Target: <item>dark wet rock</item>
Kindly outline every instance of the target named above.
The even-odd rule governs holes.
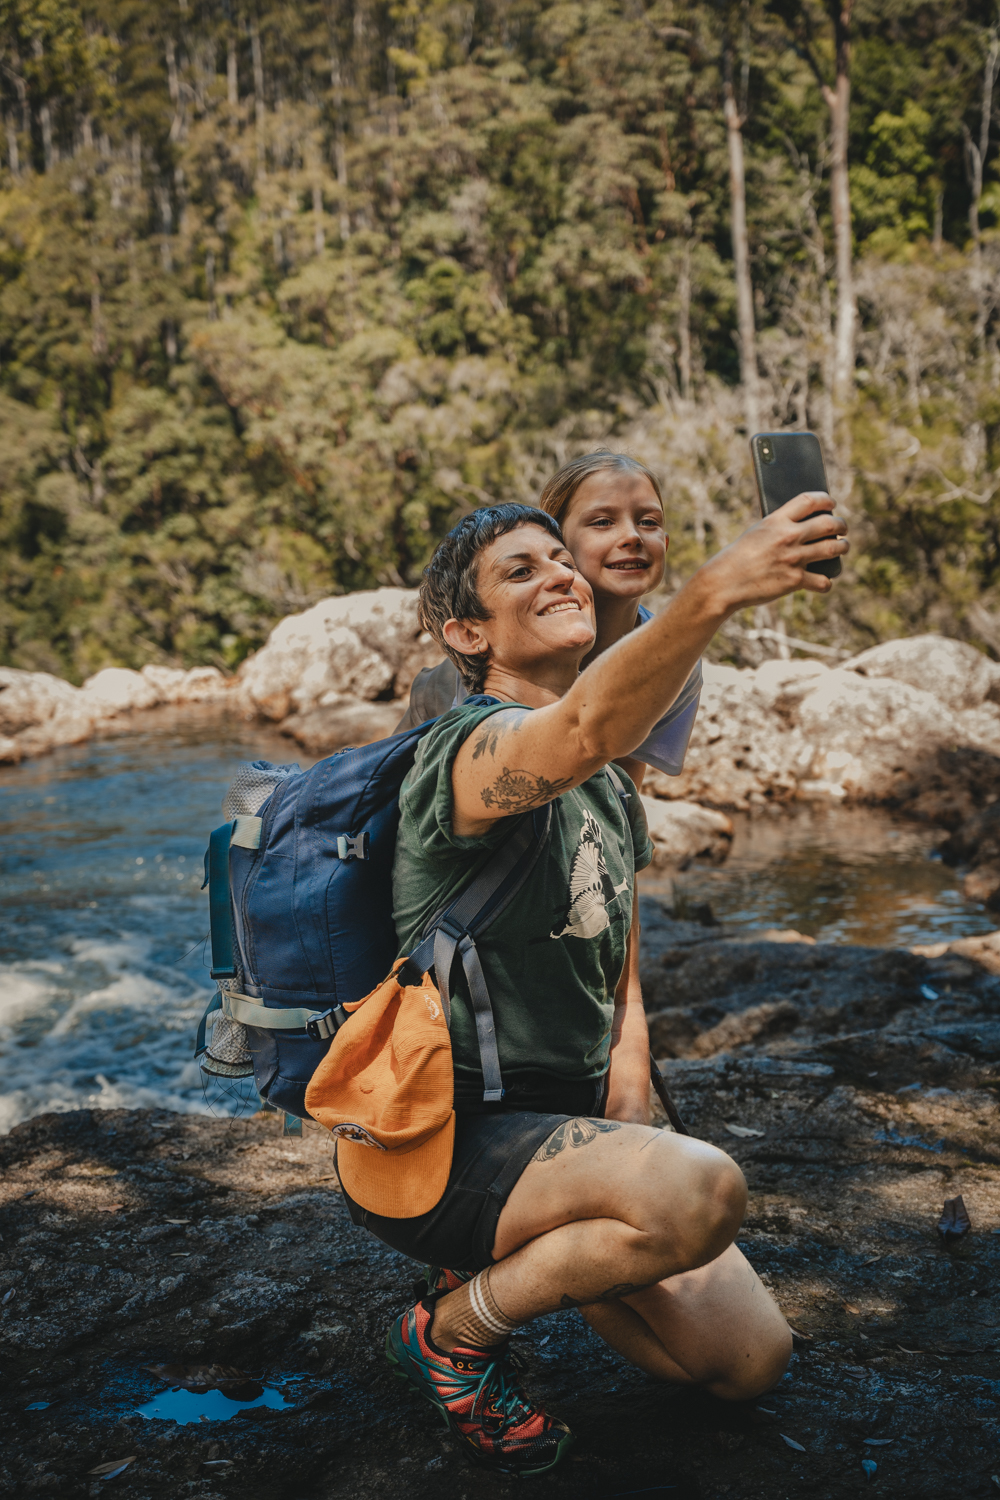
[[[1000,909],[1000,800],[993,800],[990,805],[966,818],[949,838],[940,847],[941,856],[949,865],[969,867],[963,882],[963,892],[969,899],[980,901],[990,909]],[[995,798],[1000,792],[999,784],[992,794]]]
[[[723,1051],[665,1060],[668,1083],[694,1133],[726,1149],[742,1164],[751,1192],[740,1243],[800,1334],[791,1369],[776,1391],[745,1408],[664,1389],[624,1364],[569,1311],[535,1323],[514,1341],[526,1384],[580,1434],[574,1459],[542,1482],[540,1495],[588,1500],[659,1489],[681,1500],[844,1500],[860,1491],[862,1457],[878,1452],[880,1493],[908,1500],[991,1493],[996,1460],[1000,1325],[1000,1153],[997,1148],[1000,1015],[1000,945],[918,954],[753,937],[679,921],[649,900],[643,914],[654,1036],[728,1034]],[[135,1500],[238,1494],[246,1500],[498,1500],[512,1494],[510,1481],[470,1469],[437,1419],[391,1377],[380,1352],[387,1325],[410,1301],[423,1270],[352,1225],[334,1178],[329,1139],[316,1127],[288,1139],[273,1114],[235,1122],[149,1111],[84,1111],[34,1118],[0,1141],[0,1282],[4,1419],[9,1437],[0,1495],[104,1495],[93,1467],[135,1455],[114,1486]],[[290,1409],[247,1408],[230,1420],[176,1426],[137,1415],[166,1385],[149,1368],[233,1369],[285,1393]],[[944,1201],[962,1196],[973,1228],[946,1241],[937,1231]]]

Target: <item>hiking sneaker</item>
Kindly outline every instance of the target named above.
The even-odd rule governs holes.
[[[397,1376],[406,1380],[438,1410],[470,1459],[499,1472],[529,1477],[553,1469],[575,1441],[566,1425],[529,1401],[518,1382],[505,1345],[493,1350],[459,1347],[449,1354],[435,1347],[429,1335],[435,1300],[429,1299],[420,1302],[393,1323],[386,1337],[386,1355]]]
[[[442,1295],[455,1290],[472,1280],[476,1273],[429,1265],[426,1268],[426,1279],[430,1293]]]

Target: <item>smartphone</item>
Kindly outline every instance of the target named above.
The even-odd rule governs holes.
[[[756,433],[750,440],[755,476],[762,512],[766,516],[799,494],[809,491],[829,492],[820,442],[815,434],[807,431]],[[842,570],[841,558],[837,557],[808,564],[806,570],[833,578],[839,576]]]

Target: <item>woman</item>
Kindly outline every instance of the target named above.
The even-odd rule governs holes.
[[[652,853],[638,797],[620,799],[604,768],[642,743],[682,690],[715,632],[734,611],[802,588],[826,594],[833,584],[806,564],[846,553],[845,529],[825,494],[798,496],[707,562],[655,618],[599,653],[593,596],[551,515],[519,505],[487,508],[467,516],[439,546],[421,585],[421,618],[458,668],[471,696],[428,729],[401,792],[393,900],[401,953],[410,952],[429,918],[450,902],[508,837],[511,816],[548,805],[550,833],[527,880],[478,942],[505,1088],[499,1103],[486,1103],[472,1000],[460,974],[453,975],[450,1040],[454,1069],[453,1148],[434,1167],[436,1207],[416,1218],[385,1217],[366,1209],[366,1161],[380,1159],[362,1146],[339,1170],[351,1216],[404,1254],[458,1269],[391,1327],[385,1348],[392,1365],[439,1410],[472,1457],[506,1473],[540,1474],[562,1459],[572,1434],[522,1392],[509,1358],[508,1339],[518,1325],[561,1308],[576,1307],[603,1338],[635,1364],[668,1383],[700,1385],[725,1399],[750,1399],[780,1379],[790,1354],[791,1336],[779,1310],[733,1242],[745,1209],[746,1187],[737,1165],[714,1146],[648,1126],[648,1041],[637,975],[635,875]],[[624,577],[642,569],[616,566],[618,553],[601,565]],[[644,539],[620,557],[645,561]]]
[[[662,494],[657,479],[645,465],[625,454],[601,450],[571,460],[549,479],[538,500],[538,507],[556,520],[580,572],[592,589],[598,634],[584,666],[634,628],[653,618],[639,601],[662,582],[669,539],[665,532]],[[671,776],[681,772],[700,697],[703,675],[698,661],[675,702],[632,756],[618,760],[637,786],[641,786],[647,764]],[[452,660],[420,672],[412,685],[409,706],[396,731],[410,728],[435,718],[463,700],[467,691]]]

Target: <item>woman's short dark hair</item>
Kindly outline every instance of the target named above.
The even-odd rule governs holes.
[[[478,592],[478,555],[496,539],[526,525],[538,526],[559,542],[563,540],[558,523],[545,512],[530,506],[510,503],[480,508],[465,516],[438,545],[424,574],[419,591],[419,619],[423,628],[430,632],[456,666],[470,693],[482,692],[490,663],[490,653],[471,655],[456,651],[444,640],[443,627],[448,619],[482,622],[492,618]]]

